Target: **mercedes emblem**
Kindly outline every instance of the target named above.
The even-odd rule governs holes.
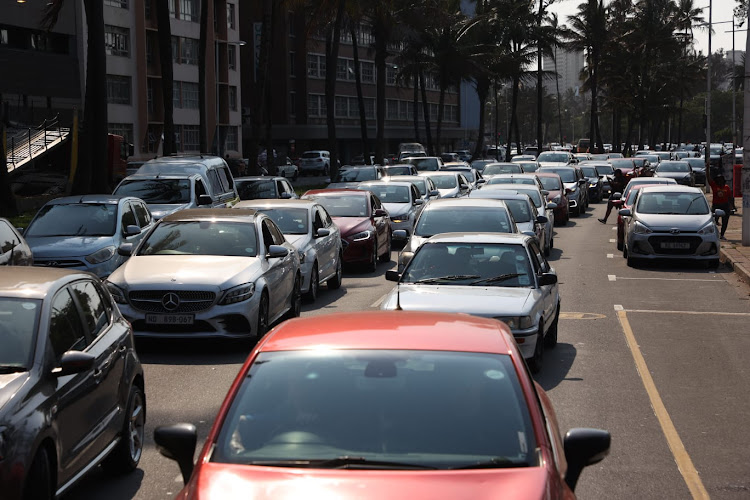
[[[170,311],[174,311],[179,307],[180,301],[179,297],[176,293],[172,292],[167,292],[163,297],[161,303],[165,310]]]

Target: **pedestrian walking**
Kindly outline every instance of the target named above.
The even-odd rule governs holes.
[[[712,193],[712,211],[719,209],[723,210],[724,214],[721,218],[721,225],[720,238],[725,239],[725,234],[728,224],[731,212],[736,209],[731,187],[727,185],[724,176],[720,173],[714,180],[708,171],[707,176],[708,180]]]
[[[611,192],[608,202],[606,212],[604,217],[598,219],[600,223],[606,224],[608,218],[614,206],[613,202],[617,199],[615,195],[616,194],[622,195],[628,182],[628,180],[623,174],[621,169],[615,169],[613,178],[610,182]]]

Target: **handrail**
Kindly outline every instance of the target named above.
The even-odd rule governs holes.
[[[47,151],[49,143],[62,138],[64,132],[69,132],[68,128],[59,127],[59,113],[51,118],[45,118],[40,125],[32,127],[28,127],[22,133],[11,136],[7,157],[6,164],[11,163],[15,169],[16,164],[28,159],[27,158],[31,159],[42,150]]]

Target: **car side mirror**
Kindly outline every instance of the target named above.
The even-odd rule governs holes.
[[[715,209],[714,212],[714,216],[717,217],[723,217],[727,214],[726,213],[724,210],[720,209]]]
[[[541,224],[545,224],[548,222],[548,218],[546,216],[540,215],[536,218],[537,222]]]
[[[154,440],[160,454],[170,459],[175,460],[178,464],[185,484],[188,482],[193,470],[193,457],[195,452],[197,441],[197,431],[194,425],[186,423],[182,423],[168,426],[159,426],[154,431]]]
[[[199,206],[202,206],[211,205],[213,201],[210,195],[205,194],[198,196],[198,200],[197,202]]]
[[[614,206],[618,206],[618,207],[622,205],[623,203],[624,202],[620,199],[615,199],[617,200],[612,200],[613,207]]]
[[[557,208],[558,207],[557,203],[553,202],[547,202],[546,208],[549,209],[553,210]]]
[[[626,217],[630,217],[632,214],[632,213],[631,209],[626,209],[620,209],[618,212],[620,216]]]
[[[578,182],[579,185],[584,185],[586,183],[586,179],[579,179]]]
[[[420,205],[424,204],[424,200],[420,198],[416,199],[415,199],[413,203],[415,205]]]
[[[541,193],[542,195],[547,196],[549,195],[549,191],[547,190],[542,190]]]
[[[612,194],[612,197],[618,199],[622,197],[622,193],[618,192],[616,192]]]
[[[569,188],[565,188],[565,194],[568,195],[566,194],[571,194],[572,192],[573,191]]]
[[[289,254],[289,250],[285,247],[280,245],[270,245],[267,252],[266,257],[268,259],[277,258],[281,258],[285,257]]]
[[[377,217],[386,217],[388,216],[388,212],[384,209],[376,209],[374,212],[374,216]]]
[[[398,229],[400,230],[394,230],[392,233],[392,238],[396,239],[400,239],[404,240],[408,237],[407,232],[408,231],[404,230]]]
[[[399,281],[401,277],[401,273],[397,271],[393,270],[387,270],[385,276],[386,280],[390,281],[397,282]]]
[[[92,368],[96,358],[93,354],[72,350],[66,352],[62,355],[58,366],[52,370],[52,374],[57,377],[84,372]]]
[[[134,247],[132,243],[123,243],[118,247],[117,252],[120,256],[124,256],[126,257],[132,255],[133,250],[133,246]]]
[[[24,228],[22,227],[16,227],[15,229],[21,234],[23,235],[24,231]]]
[[[608,455],[611,443],[611,436],[609,432],[599,429],[578,428],[569,430],[565,436],[563,446],[568,468],[566,473],[565,480],[570,489],[574,490],[581,473],[584,467],[598,463]]]
[[[439,190],[433,190],[429,192],[429,196],[432,197],[436,197],[440,195]]]
[[[487,182],[486,179],[479,179],[475,182],[478,184],[483,184]]]
[[[137,235],[141,233],[141,230],[139,226],[135,225],[127,225],[124,232],[125,236],[133,236]]]
[[[323,237],[329,236],[330,234],[330,230],[326,228],[319,228],[316,232],[315,236],[318,238]]]
[[[543,286],[552,285],[556,284],[558,282],[558,278],[556,274],[552,273],[544,273],[539,276],[539,286]]]
[[[330,183],[332,182],[331,178],[326,178],[325,181],[326,183]]]
[[[285,192],[281,194],[280,199],[290,199],[292,198],[292,194],[287,192]]]
[[[536,233],[532,231],[522,231],[522,235],[523,234],[530,237],[536,238]]]

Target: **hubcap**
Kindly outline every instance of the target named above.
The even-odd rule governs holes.
[[[143,446],[145,427],[145,416],[142,397],[140,392],[136,392],[134,395],[132,410],[129,419],[128,426],[130,455],[133,462],[139,461],[142,452]]]

